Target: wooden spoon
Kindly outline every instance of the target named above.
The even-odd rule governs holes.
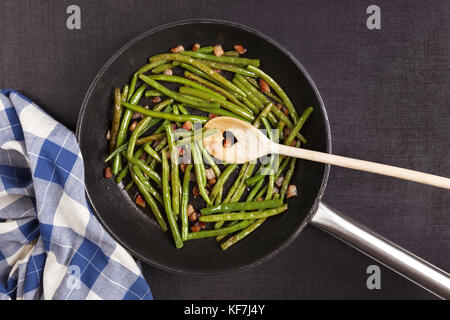
[[[260,130],[248,123],[238,119],[224,116],[215,118],[207,122],[205,126],[208,129],[217,129],[217,133],[211,135],[203,139],[203,145],[209,153],[218,159],[226,162],[235,163],[241,163],[250,162],[269,154],[274,153],[297,158],[349,168],[398,178],[417,182],[447,189],[450,189],[450,179],[443,177],[397,167],[366,161],[339,156],[310,150],[292,147],[275,143],[268,139]],[[226,148],[223,145],[223,133],[227,131],[231,132],[238,141],[231,146]]]

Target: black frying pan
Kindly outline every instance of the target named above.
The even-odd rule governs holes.
[[[298,161],[294,182],[301,189],[300,196],[288,200],[289,212],[269,219],[255,232],[223,253],[214,239],[205,239],[187,242],[181,250],[176,250],[168,233],[163,233],[149,212],[137,207],[130,196],[112,179],[103,179],[104,157],[108,153],[105,134],[110,124],[113,88],[119,87],[128,82],[131,74],[148,61],[148,57],[164,51],[180,43],[188,47],[197,42],[204,45],[221,44],[226,48],[231,48],[234,44],[243,43],[251,55],[261,59],[263,69],[275,78],[286,91],[301,114],[305,106],[313,105],[315,110],[302,131],[309,141],[305,147],[316,151],[331,152],[331,140],[329,124],[324,104],[315,85],[301,64],[285,49],[269,37],[247,27],[235,23],[213,20],[191,20],[173,23],[150,30],[131,41],[112,56],[94,79],[86,95],[80,113],[77,126],[77,136],[84,159],[86,192],[94,212],[103,225],[115,239],[141,260],[166,271],[188,274],[217,274],[240,270],[256,265],[272,257],[293,241],[309,222],[341,238],[424,287],[443,297],[450,297],[450,281],[447,274],[392,244],[386,245],[386,241],[320,203],[328,178],[329,166],[308,161]],[[418,263],[423,270],[411,263]]]

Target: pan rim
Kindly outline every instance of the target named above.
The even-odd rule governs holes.
[[[103,74],[119,56],[135,44],[153,34],[166,29],[196,23],[221,25],[241,29],[258,37],[268,42],[278,48],[282,53],[288,57],[302,73],[311,87],[319,103],[319,106],[323,114],[326,136],[326,148],[325,152],[331,153],[332,149],[331,130],[328,115],[322,98],[314,82],[299,60],[280,44],[269,36],[251,27],[238,23],[225,20],[205,18],[198,19],[185,19],[176,21],[161,25],[146,31],[128,42],[112,55],[98,72],[91,82],[83,100],[79,113],[76,126],[76,138],[80,146],[81,153],[81,129],[86,109],[91,96],[99,81]],[[257,260],[247,264],[226,269],[203,272],[194,271],[171,267],[163,264],[152,261],[137,252],[129,246],[123,240],[118,238],[105,222],[94,205],[86,186],[85,193],[89,204],[96,217],[112,238],[130,252],[132,256],[144,262],[161,270],[176,274],[185,275],[207,276],[216,275],[223,275],[241,271],[258,266],[274,257],[294,241],[310,221],[316,211],[325,191],[329,176],[330,166],[326,163],[321,185],[313,205],[310,211],[294,233],[283,242],[272,252]]]

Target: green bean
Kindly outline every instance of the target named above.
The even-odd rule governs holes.
[[[175,215],[178,215],[180,212],[180,191],[181,189],[179,177],[178,156],[177,148],[175,145],[175,140],[173,132],[171,123],[167,123],[165,127],[169,148],[171,163],[171,173],[172,195],[172,208]]]
[[[251,225],[246,228],[242,230],[238,233],[229,238],[229,239],[220,245],[223,251],[227,250],[230,246],[232,246],[233,245],[247,236],[261,225],[266,219],[267,218],[261,218],[255,221],[253,220]]]
[[[256,166],[257,165],[253,163],[249,163],[246,170],[243,175],[238,187],[230,201],[231,202],[238,202],[242,196],[245,191],[246,187],[246,185],[245,181],[250,177],[251,177],[254,170]]]
[[[136,141],[136,145],[140,145],[144,144],[148,142],[153,142],[161,139],[166,136],[165,135],[164,133],[159,133],[161,134],[154,134],[141,138]]]
[[[152,70],[152,73],[155,74],[163,72],[169,69],[171,69],[176,67],[180,65],[180,63],[176,61],[175,62],[167,63],[157,67]]]
[[[207,112],[211,114],[214,114],[222,116],[227,116],[231,117],[236,118],[243,121],[249,122],[248,120],[232,112],[225,109],[208,109],[191,106],[187,106],[189,107],[200,111]]]
[[[238,93],[243,96],[246,96],[244,92],[243,92],[237,87],[218,73],[213,70],[204,64],[197,60],[187,56],[179,54],[162,54],[151,57],[151,61],[154,62],[162,60],[174,60],[186,63],[192,65],[201,71],[202,71],[220,83],[227,88]]]
[[[240,212],[224,213],[212,215],[203,216],[203,214],[199,219],[200,221],[205,222],[233,221],[234,220],[250,220],[262,218],[266,218],[271,216],[279,214],[287,210],[288,206],[286,204],[273,209],[271,209],[254,211],[250,212]]]
[[[158,112],[162,110],[162,112],[167,113],[171,113],[172,111],[172,106],[169,104],[172,104],[174,100],[172,99],[168,99],[166,100],[165,100],[155,106],[154,105],[153,111],[158,111]],[[148,124],[142,131],[142,135],[143,134],[152,127],[156,125],[162,121],[161,119],[156,118],[152,118],[152,119]],[[166,106],[168,106],[163,110],[161,109]]]
[[[203,78],[207,80],[215,83],[216,85],[223,86],[223,85],[213,78],[204,72],[200,70],[189,64],[183,63],[182,62],[180,66],[186,70],[192,72],[192,73],[202,77]]]
[[[130,110],[138,112],[142,114],[156,118],[164,119],[170,121],[175,121],[184,122],[188,121],[205,123],[210,120],[208,119],[210,118],[200,116],[192,115],[186,116],[188,115],[175,115],[162,112],[152,111],[154,110],[148,110],[138,105],[134,105],[127,103],[123,103],[121,104],[129,110]]]
[[[223,55],[226,56],[235,57],[239,57],[239,53],[236,51],[225,51]]]
[[[264,91],[263,94],[264,94],[271,99],[280,104],[283,104],[283,102],[280,98],[269,91],[269,92]],[[251,77],[246,77],[246,80],[252,84],[256,89],[260,90],[260,87],[257,80],[255,78]]]
[[[137,165],[132,165],[131,169],[145,186],[146,188],[150,193],[159,203],[163,204],[163,199],[159,192],[156,190],[148,180],[148,179],[143,173]]]
[[[223,188],[221,188],[218,194],[214,200],[214,204],[217,205],[218,205],[222,202],[223,192]]]
[[[204,148],[201,143],[198,143],[198,146],[200,149],[207,164],[208,163],[210,165],[216,176],[217,177],[219,177],[221,173],[221,172],[214,159]]]
[[[185,107],[183,107],[185,106],[181,104],[179,105],[178,105],[180,112],[185,115],[189,115],[189,113]]]
[[[145,97],[160,97],[164,95],[160,92],[156,90],[147,90],[145,93]]]
[[[313,110],[313,108],[312,107],[308,107],[303,113],[299,120],[297,122],[295,126],[292,130],[287,138],[285,143],[286,145],[290,145],[293,141],[303,126],[306,121],[309,117]]]
[[[287,190],[288,187],[293,175],[295,168],[297,158],[292,158],[287,172],[286,173],[284,177],[282,185],[280,189],[280,199],[283,200],[284,200]],[[297,140],[297,147],[300,147],[300,144]]]
[[[213,52],[214,48],[213,50],[213,46],[208,46],[204,47],[200,47],[197,51],[198,52],[205,53],[209,53]]]
[[[218,99],[213,96],[207,94],[206,92],[192,88],[186,87],[181,87],[180,92],[187,95],[191,95],[196,97],[200,97],[205,100],[219,103],[222,107],[248,120],[249,121],[253,121],[255,118],[251,113],[244,109],[226,100],[222,100]]]
[[[168,61],[163,61],[161,60],[154,63],[150,63],[145,65],[138,70],[133,74],[131,82],[129,88],[129,90],[127,98],[125,102],[130,102],[130,100],[134,94],[138,76],[141,74],[146,72],[167,62]]]
[[[257,75],[249,71],[248,70],[235,65],[217,62],[206,60],[199,60],[203,63],[211,68],[215,69],[224,70],[238,74],[251,77],[257,77]]]
[[[279,207],[283,205],[281,200],[276,201],[274,200],[266,200],[264,201],[248,202],[222,203],[222,204],[209,207],[201,209],[200,211],[202,215],[207,215],[226,212],[241,211],[245,211],[265,209],[270,209]]]
[[[117,142],[116,145],[118,146],[122,145],[126,137],[128,130],[129,124],[131,120],[132,112],[134,110],[127,109],[124,114],[119,130],[117,138]],[[138,103],[142,96],[147,86],[146,83],[139,88],[130,100],[130,103],[126,103],[129,105],[135,105]],[[126,104],[122,101],[122,105]]]
[[[189,202],[189,185],[190,175],[192,167],[191,163],[190,165],[187,165],[185,170],[182,189],[181,211],[182,230],[181,234],[183,241],[186,241],[188,236],[188,224],[189,226],[188,218],[187,209]]]
[[[294,125],[286,115],[280,110],[276,108],[275,107],[272,111],[279,120],[285,123],[286,127],[287,127],[291,130],[295,129],[294,128]],[[298,132],[297,136],[300,140],[303,143],[307,143],[307,140],[299,133]]]
[[[132,111],[127,109],[123,114],[122,121],[121,121],[117,135],[116,146],[121,146],[125,141],[129,127],[129,124],[131,120],[132,115]],[[145,84],[138,89],[130,99],[130,104],[133,105],[138,103],[142,96],[145,90],[146,86]],[[121,165],[121,160],[116,159],[121,155],[117,155],[113,163],[113,169],[112,171],[117,173]],[[124,103],[123,98],[121,103]]]
[[[166,150],[162,150],[162,174],[163,196],[164,204],[166,215],[172,234],[175,244],[177,249],[183,247],[183,241],[180,235],[175,218],[175,216],[172,210],[172,202],[170,196],[169,173],[169,165]]]
[[[123,179],[128,173],[128,166],[127,166],[123,168],[116,177],[116,182],[119,183],[123,180]]]
[[[226,234],[232,233],[239,230],[243,229],[250,225],[252,222],[252,220],[245,220],[241,222],[232,226],[213,230],[208,230],[191,233],[188,234],[188,240],[200,239],[203,238],[214,237]]]
[[[156,202],[148,191],[145,186],[132,170],[131,171],[131,176],[139,191],[142,196],[146,202],[149,206],[155,218],[161,227],[163,231],[167,231],[167,226]]]
[[[147,124],[151,121],[151,117],[146,117],[140,121],[132,133],[132,134],[129,140],[127,150],[127,158],[130,159],[132,158],[134,154],[134,150],[138,136],[138,135]]]
[[[275,180],[280,176],[286,167],[289,162],[289,158],[284,158],[280,157],[281,163],[274,178],[275,178]],[[247,179],[246,184],[249,186],[255,185],[257,183],[262,180],[266,177],[266,174],[261,174],[259,175],[255,175],[254,177]],[[266,185],[263,189],[264,193],[266,191],[268,186]]]
[[[253,72],[266,81],[268,85],[274,89],[278,95],[282,100],[286,108],[288,109],[291,116],[295,124],[297,122],[299,118],[295,108],[287,95],[278,83],[272,78],[267,74],[255,66],[249,65],[247,68],[248,70]]]
[[[171,90],[163,86],[156,81],[144,75],[139,75],[140,79],[162,93],[171,98],[180,102],[198,106],[206,108],[218,108],[219,106],[217,103],[203,102],[196,100],[190,99],[181,94]]]
[[[136,165],[148,176],[159,185],[161,185],[161,176],[154,170],[148,166],[146,165],[141,161],[137,159],[133,158],[128,160],[130,161],[129,162]]]
[[[207,193],[207,191],[205,187],[205,183],[206,179],[204,165],[198,146],[195,142],[191,142],[191,148],[193,157],[194,165],[197,181],[198,186],[200,194],[204,200],[205,200],[208,205],[211,205],[211,201]]]
[[[234,195],[236,191],[240,185],[240,182],[246,171],[248,166],[248,163],[244,163],[241,168],[241,169],[237,178],[234,182],[232,186],[230,188],[225,199],[224,199],[223,203],[229,203]]]
[[[264,105],[262,101],[255,95],[252,95],[242,82],[235,76],[232,80],[233,85],[234,84],[244,92],[245,92],[247,98],[260,110],[264,107]]]
[[[221,87],[207,80],[188,71],[185,71],[184,74],[185,77],[191,80],[198,82],[203,85],[211,89],[221,95],[225,98],[238,105],[244,108],[246,107],[246,105],[239,101],[233,94]],[[253,109],[250,110],[255,112]]]
[[[211,199],[215,199],[219,192],[222,190],[225,183],[237,167],[239,165],[235,164],[232,164],[227,166],[218,178],[215,185],[214,186],[210,193]]]
[[[229,63],[244,66],[253,65],[251,66],[259,67],[260,65],[260,60],[258,59],[253,59],[237,57],[221,56],[218,57],[212,54],[207,54],[199,52],[183,51],[185,52],[180,52],[180,54],[188,56],[199,59],[204,59],[219,62]]]
[[[150,145],[150,142],[149,142],[145,144],[144,150],[154,159],[158,162],[160,162],[162,161],[160,156],[158,152],[153,149]]]
[[[120,124],[120,122],[122,114],[122,110],[121,101],[122,101],[121,92],[119,88],[116,88],[114,92],[114,99],[113,114],[113,118],[111,130],[110,135],[110,142],[109,151],[110,153],[115,149],[118,132]]]
[[[152,79],[156,80],[168,82],[177,83],[192,87],[209,93],[210,94],[221,100],[226,100],[226,98],[225,97],[210,89],[192,80],[177,76],[161,75],[154,75],[148,77]]]

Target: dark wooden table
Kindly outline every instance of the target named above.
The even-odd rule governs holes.
[[[328,110],[333,136],[333,151],[337,154],[397,165],[450,177],[450,3],[446,1],[376,1],[381,10],[381,30],[368,30],[366,26],[366,8],[375,1],[174,1],[80,0],[75,1],[3,0],[0,14],[0,87],[17,89],[32,99],[59,121],[74,130],[82,99],[93,77],[110,56],[130,39],[151,28],[175,20],[204,17],[231,20],[251,26],[273,37],[294,54],[304,65],[318,86]],[[225,298],[248,299],[348,298],[387,299],[428,299],[434,296],[387,269],[381,266],[381,290],[368,290],[366,286],[366,268],[376,262],[320,231],[309,226],[294,243],[273,259],[253,269],[221,277],[188,277],[166,273],[145,265],[143,269],[156,299],[220,299]],[[448,191],[384,177],[337,168],[332,169],[325,197],[326,202],[443,269],[450,270],[450,195]],[[81,30],[67,30],[66,25],[66,7],[76,3],[81,9]]]

